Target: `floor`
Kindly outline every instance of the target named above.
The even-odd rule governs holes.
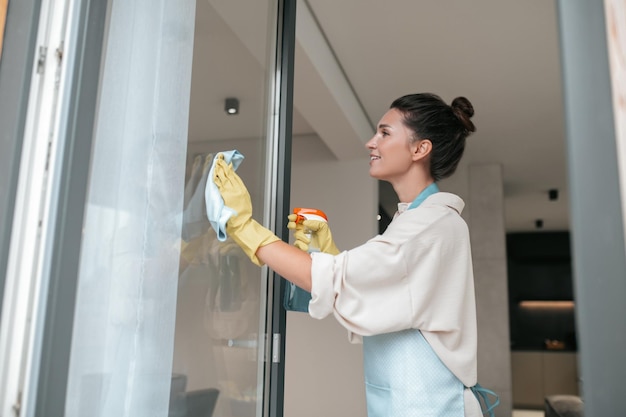
[[[513,414],[512,417],[544,417],[544,412],[540,410],[513,410]]]

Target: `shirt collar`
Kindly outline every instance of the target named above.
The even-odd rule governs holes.
[[[425,202],[430,206],[433,205],[441,206],[445,206],[450,208],[454,210],[459,214],[461,214],[465,205],[462,199],[457,195],[445,192],[440,192],[429,196]],[[399,215],[408,210],[409,203],[398,203],[398,211],[394,214],[394,219]]]
[[[418,207],[425,199],[431,195],[436,193],[440,191],[437,185],[433,182],[421,192],[409,206],[408,209],[412,209]]]
[[[438,186],[433,182],[427,187],[423,190],[420,193],[411,203],[402,202],[398,203],[398,214],[400,214],[407,210],[409,210],[417,207],[427,198],[431,195],[439,192]]]

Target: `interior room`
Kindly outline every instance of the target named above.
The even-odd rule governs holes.
[[[475,107],[477,132],[468,139],[467,149],[456,174],[440,184],[440,189],[456,193],[467,201],[464,216],[473,232],[480,205],[473,204],[472,190],[481,183],[477,172],[486,167],[486,179],[500,188],[501,246],[551,248],[551,244],[532,242],[556,237],[562,251],[546,260],[540,251],[529,263],[518,260],[526,255],[503,253],[500,262],[515,262],[515,268],[500,274],[497,307],[504,312],[499,338],[484,357],[496,355],[511,368],[494,380],[502,402],[498,416],[515,409],[516,415],[541,415],[542,396],[551,393],[577,393],[576,349],[572,314],[571,272],[567,240],[569,222],[557,16],[555,1],[502,2],[495,0],[441,2],[300,0],[297,5],[291,196],[292,206],[315,206],[327,212],[339,248],[356,246],[384,228],[377,218],[388,219],[395,213],[397,200],[390,186],[367,178],[368,154],[365,145],[380,118],[395,97],[414,92],[434,92],[448,102],[457,96],[467,96]],[[203,159],[221,150],[236,149],[246,155],[240,173],[251,190],[253,202],[261,204],[264,186],[261,173],[268,161],[262,139],[268,127],[263,117],[268,105],[266,76],[271,64],[268,57],[271,7],[264,2],[246,2],[246,13],[241,13],[237,4],[218,0],[197,1],[190,113],[187,180],[192,200],[194,170],[201,169]],[[218,411],[223,415],[253,415],[260,372],[256,350],[263,290],[253,268],[232,288],[224,288],[220,282],[224,255],[211,253],[212,241],[203,237],[192,247],[191,268],[181,271],[173,371],[185,376],[187,389],[219,388]],[[331,318],[316,322],[303,313],[289,312],[287,317],[285,416],[342,415],[365,415],[360,349],[348,343],[345,331]],[[546,300],[571,303],[560,309],[521,303]],[[553,329],[532,330],[547,317],[558,322]],[[234,268],[248,268],[233,249]],[[213,284],[202,278],[208,267],[217,278]],[[518,297],[531,286],[537,292]],[[239,107],[228,112],[229,103]]]
[[[437,186],[460,197],[438,194],[461,236],[443,243],[462,246],[463,256],[448,255],[432,260],[443,269],[462,262],[462,274],[423,274],[443,292],[462,291],[463,301],[412,303],[430,293],[421,286],[389,296],[375,287],[373,305],[357,292],[349,299],[381,315],[362,321],[357,336],[391,313],[403,320],[423,320],[424,314],[404,315],[397,306],[437,306],[470,324],[431,329],[415,321],[372,328],[374,338],[394,338],[399,333],[434,337],[410,360],[441,347],[430,363],[448,376],[457,411],[468,404],[480,413],[471,392],[495,392],[500,400],[493,417],[553,417],[551,402],[570,411],[600,415],[616,415],[625,392],[621,357],[626,340],[625,220],[626,194],[626,60],[626,6],[619,0],[425,1],[289,0],[134,0],[0,0],[0,162],[0,305],[0,414],[140,417],[367,416],[366,389],[387,388],[366,380],[369,349],[351,341],[333,293],[349,287],[353,278],[379,285],[378,277],[400,277],[400,287],[415,269],[402,267],[405,260],[429,266],[406,245],[386,245],[389,227],[402,234],[413,230],[399,226],[414,215],[422,225],[428,210],[414,210],[390,223],[399,202],[390,186],[373,178],[400,179],[402,199],[411,200],[420,190],[432,191],[425,165],[397,159],[374,153],[385,130],[378,121],[396,97],[417,92],[437,93],[447,104],[463,96],[462,135],[476,126],[454,175]],[[226,216],[210,222],[206,212],[237,207],[244,229],[258,221],[264,242],[294,239],[285,222],[296,206],[324,210],[338,250],[352,249],[373,237],[402,260],[363,256],[358,275],[344,274],[348,267],[311,275],[312,292],[325,300],[322,320],[284,307],[292,288],[273,269],[292,276],[278,264],[310,258],[284,242],[262,249],[279,256],[268,260],[272,268],[254,265],[258,240],[239,248],[240,229],[226,235]],[[254,209],[249,209],[245,192],[225,205],[212,171],[220,154],[242,178]],[[360,250],[332,256],[313,255],[312,270],[334,267]],[[460,360],[469,365],[456,374],[444,353],[465,347],[471,352]],[[434,384],[422,384],[431,394],[401,398],[426,402],[441,394]],[[389,378],[399,389],[414,388],[424,380]],[[467,330],[470,335],[445,346],[436,342]],[[419,135],[419,149],[428,159],[428,135]],[[293,279],[308,289],[307,268]],[[402,378],[416,368],[396,363]],[[404,152],[404,134],[391,143]],[[452,276],[465,281],[440,285]]]

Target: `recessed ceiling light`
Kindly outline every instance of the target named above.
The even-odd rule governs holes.
[[[234,115],[239,113],[239,100],[236,98],[226,98],[225,101],[225,110],[228,115]]]

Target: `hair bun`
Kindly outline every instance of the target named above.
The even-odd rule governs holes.
[[[469,132],[474,132],[476,129],[474,125],[470,119],[474,114],[474,109],[471,103],[467,98],[463,97],[457,97],[452,101],[451,106],[454,113],[461,122],[466,130]]]

